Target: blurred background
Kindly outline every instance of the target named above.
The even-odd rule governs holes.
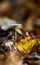
[[[28,30],[31,31],[34,30],[35,28],[37,28],[36,30],[37,30],[37,33],[36,34],[38,34],[39,31],[39,35],[38,36],[40,35],[40,31],[39,30],[40,30],[40,0],[0,0],[0,22],[2,19],[6,17],[12,20],[15,20],[16,22],[21,23],[25,29],[25,30]],[[34,27],[36,27],[34,28]],[[33,28],[34,28],[34,29]],[[36,31],[35,32],[36,32]]]

